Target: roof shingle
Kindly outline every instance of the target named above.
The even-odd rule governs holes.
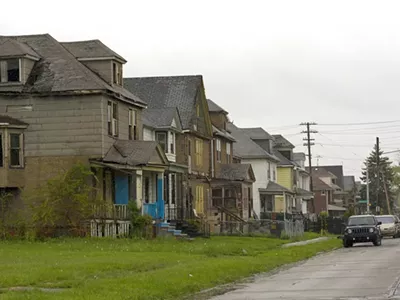
[[[220,167],[219,172],[216,173],[216,178],[220,179],[238,181],[254,181],[254,178],[249,178],[249,173],[251,168],[251,164],[221,164]]]
[[[176,108],[167,108],[161,109],[150,108],[143,110],[142,116],[142,120],[143,124],[153,128],[167,128],[171,127],[172,122],[174,118],[178,113]],[[180,119],[175,121],[180,122]]]
[[[208,99],[207,98],[208,107],[210,112],[221,113],[227,114],[229,113],[214,102],[212,100]]]
[[[263,140],[267,139],[268,140],[273,139],[273,137],[261,127],[256,127],[252,128],[241,128],[246,134],[250,136],[251,139],[256,140]]]
[[[28,124],[18,119],[10,117],[11,116],[4,115],[0,115],[0,124],[6,124],[13,125],[24,126],[28,125]]]
[[[195,110],[196,96],[202,84],[202,75],[194,75],[192,76],[179,76],[157,77],[124,78],[124,87],[147,102],[149,108],[157,108],[157,109],[174,107],[178,108],[182,124],[183,129],[189,129],[191,120]]]

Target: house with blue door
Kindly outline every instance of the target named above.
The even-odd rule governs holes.
[[[143,140],[148,141],[157,141],[164,152],[168,160],[168,167],[164,174],[164,190],[165,212],[165,220],[168,221],[179,219],[183,219],[184,215],[183,206],[184,208],[183,200],[186,199],[185,188],[187,185],[188,180],[187,178],[188,166],[177,162],[177,148],[181,145],[177,145],[177,141],[183,133],[182,130],[181,120],[178,109],[176,107],[163,109],[153,108],[149,108],[143,111],[142,117],[143,131]]]

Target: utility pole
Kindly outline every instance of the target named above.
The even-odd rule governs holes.
[[[369,169],[367,165],[366,172],[366,192],[367,208],[367,214],[371,213],[370,212],[370,207],[369,190]]]
[[[380,191],[380,168],[379,153],[380,149],[379,144],[379,137],[376,137],[376,169],[377,167],[376,174],[377,178],[376,195],[376,206],[380,208],[379,189]],[[380,215],[380,210],[379,213]]]
[[[306,134],[306,138],[303,138],[304,141],[307,141],[302,145],[307,146],[308,150],[308,162],[309,166],[310,184],[310,191],[313,192],[313,187],[312,168],[312,161],[311,146],[316,144],[312,142],[316,139],[312,139],[310,135],[312,133],[317,133],[317,131],[316,130],[312,130],[311,131],[310,126],[314,125],[318,125],[316,123],[312,122],[306,122],[299,124],[302,126],[306,126],[306,130],[301,132]],[[315,214],[315,198],[313,198],[313,208]]]

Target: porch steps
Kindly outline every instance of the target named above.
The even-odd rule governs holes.
[[[179,230],[173,225],[165,222],[160,224],[160,236],[171,236],[177,238],[175,239],[192,240],[187,234],[183,233],[182,234],[182,230]]]

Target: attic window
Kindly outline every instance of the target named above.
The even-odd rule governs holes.
[[[113,83],[116,84],[121,85],[122,83],[122,65],[118,64],[114,62],[113,65]]]
[[[10,59],[8,60],[0,61],[0,82],[4,83],[7,82],[20,82],[20,59]]]

